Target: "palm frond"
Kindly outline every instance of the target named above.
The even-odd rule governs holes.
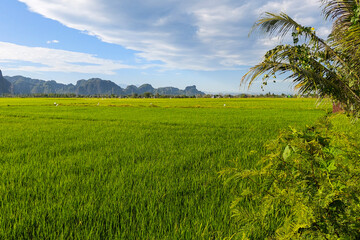
[[[285,13],[275,14],[268,12],[266,12],[253,26],[249,34],[249,35],[256,30],[262,30],[260,31],[271,35],[283,37],[288,34],[289,31],[295,31],[296,29],[297,28],[302,26],[300,25]]]
[[[294,32],[299,31],[306,28],[298,23],[290,17],[285,13],[276,14],[267,12],[253,25],[250,34],[255,31],[259,31],[267,34],[270,36],[278,36],[282,38],[287,35],[290,31]],[[318,49],[328,52],[332,56],[334,64],[335,65],[339,64],[343,65],[347,72],[350,72],[351,67],[350,67],[348,62],[344,60],[344,58],[323,39],[317,36],[314,31],[302,31],[301,34],[305,39],[310,39],[310,44],[317,46]],[[355,78],[360,82],[360,78],[357,72],[352,72]]]
[[[322,0],[323,8],[323,13],[325,17],[325,19],[337,20],[338,21],[336,25],[342,23],[347,25],[350,23],[348,22],[344,22],[346,21],[352,17],[354,8],[359,5],[359,0]]]

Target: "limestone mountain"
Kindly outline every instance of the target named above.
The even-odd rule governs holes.
[[[7,90],[6,94],[10,92],[10,82],[11,84],[12,93],[16,95],[41,94],[62,94],[71,93],[81,95],[122,95],[143,94],[147,92],[154,94],[167,95],[185,95],[189,96],[198,95],[204,95],[205,93],[197,90],[195,86],[186,87],[184,91],[173,87],[154,88],[149,84],[144,84],[139,87],[132,85],[127,86],[125,89],[121,87],[109,80],[105,80],[98,78],[92,78],[88,80],[78,80],[76,85],[70,84],[61,84],[53,80],[47,81],[20,76],[12,76],[14,77],[4,76],[6,83],[4,85]],[[1,93],[1,88],[0,89],[0,95]],[[1,79],[0,84],[2,84]]]
[[[97,78],[91,78],[93,79],[85,80],[81,80],[77,81],[77,83],[75,87],[75,93],[81,95],[89,95],[104,94],[109,95],[113,94],[118,95],[122,95],[124,90],[113,82],[108,80],[104,80]]]
[[[155,89],[149,84],[145,84],[141,85],[138,89],[139,92],[143,92],[143,93],[147,92],[154,93]]]
[[[181,90],[177,88],[173,87],[161,87],[156,90],[156,94],[157,93],[161,95],[184,95],[184,92]]]
[[[197,90],[195,85],[191,86],[187,86],[184,91],[184,94],[188,96],[198,95],[196,94],[198,94],[198,90]]]
[[[36,94],[40,93],[42,94],[57,93],[61,94],[66,93],[75,93],[75,86],[72,84],[67,84],[69,85],[58,83],[55,80],[47,81],[36,79],[29,78],[21,76],[15,76],[11,77],[5,76],[5,77],[12,85],[13,94],[17,95],[26,94]]]
[[[127,86],[124,90],[124,93],[125,95],[138,94],[140,93],[138,89],[135,85],[131,85]]]
[[[2,72],[0,69],[0,94],[9,94],[11,91],[11,83],[4,78],[2,74]]]

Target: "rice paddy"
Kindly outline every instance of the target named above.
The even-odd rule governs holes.
[[[325,114],[329,107],[325,104],[318,106],[315,99],[98,99],[40,99],[0,98],[0,239],[219,239],[231,236],[237,229],[230,216],[230,203],[239,190],[225,185],[218,173],[225,168],[233,166],[240,162],[244,166],[252,167],[264,153],[263,143],[277,136],[279,130],[291,126],[306,126]]]

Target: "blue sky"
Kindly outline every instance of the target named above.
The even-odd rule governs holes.
[[[263,12],[268,11],[277,13],[284,11],[304,25],[315,27],[319,36],[326,37],[329,32],[329,24],[324,21],[321,15],[320,0],[258,0],[254,1],[234,0],[76,0],[1,0],[0,19],[0,68],[7,76],[20,75],[47,80],[55,80],[62,83],[74,83],[80,79],[88,79],[94,77],[111,80],[120,85],[151,83],[155,87],[172,86],[182,88],[189,85],[196,85],[199,90],[216,93],[235,92],[261,93],[260,83],[255,83],[249,91],[246,87],[239,87],[240,80],[250,67],[260,61],[262,56],[267,50],[279,43],[279,39],[256,35],[247,37],[252,25]],[[264,92],[292,93],[291,82],[278,82],[267,86]]]

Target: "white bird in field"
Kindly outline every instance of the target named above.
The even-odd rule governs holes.
[[[54,102],[54,105],[56,105],[56,102]]]
[[[59,104],[56,104],[56,108],[58,105]]]
[[[98,104],[96,105],[99,105],[99,101]]]
[[[224,108],[226,105],[227,104],[224,104]]]

